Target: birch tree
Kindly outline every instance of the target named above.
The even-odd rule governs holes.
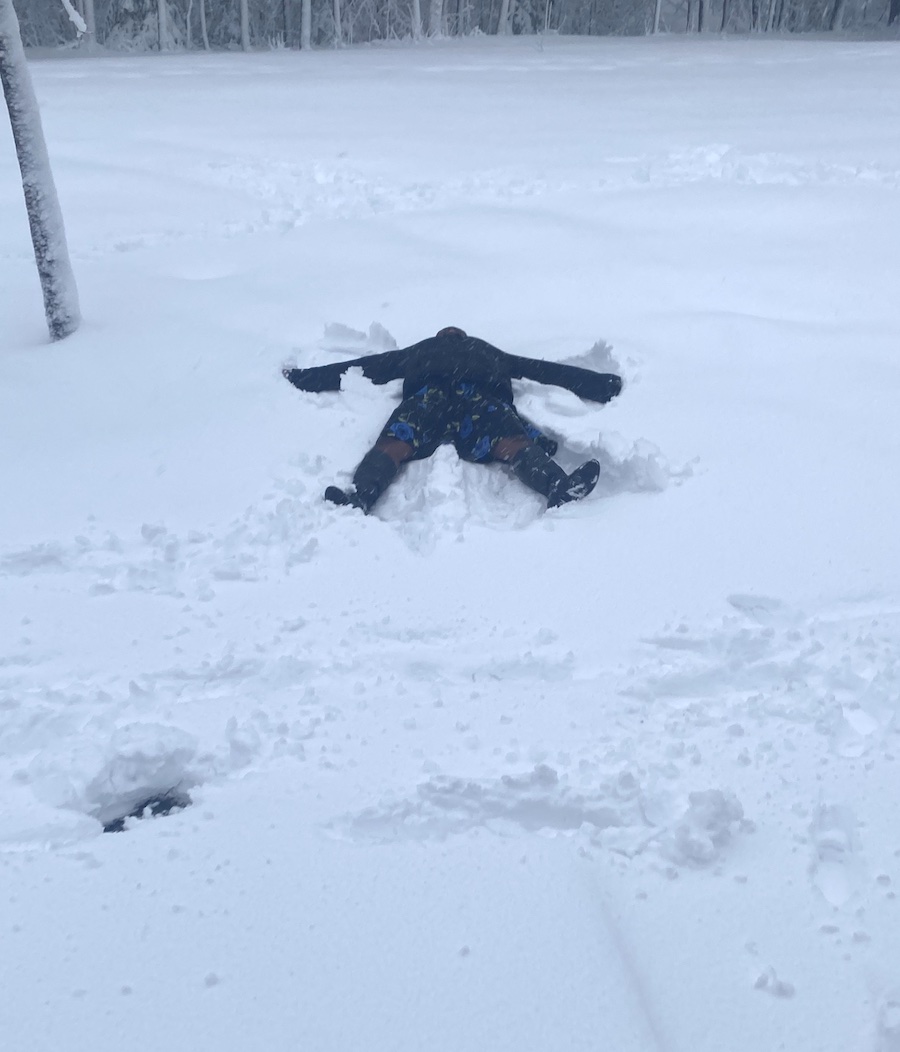
[[[157,0],[158,14],[158,28],[159,50],[163,51],[168,49],[168,13],[166,0]]]
[[[443,34],[443,0],[430,0],[429,23],[429,35],[433,37],[441,37]]]
[[[300,44],[301,50],[309,50],[311,47],[311,0],[302,0],[301,5],[301,23]]]
[[[50,166],[37,103],[26,61],[12,0],[0,0],[0,78],[9,114],[21,176],[28,218],[50,335],[55,341],[75,332],[80,321],[77,291],[69,260],[63,221]]]
[[[207,28],[206,7],[205,0],[199,0],[199,17],[201,33],[201,37],[205,51],[210,51],[210,45]]]
[[[240,22],[241,44],[242,49],[246,52],[250,50],[249,15],[248,0],[240,0]]]

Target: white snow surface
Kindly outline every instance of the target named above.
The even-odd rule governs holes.
[[[900,558],[897,545],[900,366],[900,67],[895,43],[564,39],[551,37],[323,52],[46,60],[32,65],[82,297],[84,326],[64,343],[48,346],[11,139],[0,127],[0,1047],[34,1052],[295,1051],[899,1052],[900,1048],[900,739]],[[550,512],[502,468],[460,464],[450,448],[409,468],[370,518],[321,502],[324,486],[347,479],[399,394],[350,372],[341,393],[301,394],[280,377],[283,364],[319,364],[413,342],[452,323],[515,353],[620,370],[623,395],[599,409],[557,389],[521,385],[521,408],[563,441],[563,464],[598,455],[605,474],[589,500]],[[192,806],[105,835],[102,825],[169,789],[190,795]]]

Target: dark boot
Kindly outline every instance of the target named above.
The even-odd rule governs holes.
[[[556,507],[569,502],[579,500],[590,494],[595,487],[600,475],[600,466],[598,461],[591,459],[582,464],[567,476],[565,482],[556,488],[548,503],[548,508]]]
[[[354,490],[346,491],[334,486],[328,486],[323,497],[329,502],[340,505],[348,505],[358,508],[367,514],[397,474],[398,466],[392,458],[379,450],[373,449],[368,452],[358,466],[353,476]]]
[[[587,462],[568,475],[539,445],[533,444],[524,449],[511,463],[514,473],[525,485],[546,497],[549,509],[586,496],[593,490],[599,476],[599,463],[593,459]]]

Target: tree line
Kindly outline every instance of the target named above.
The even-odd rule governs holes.
[[[444,36],[556,33],[580,35],[638,35],[654,32],[805,32],[870,29],[900,25],[900,0],[14,0],[26,47],[93,46],[140,51],[285,47],[331,47],[376,41]]]

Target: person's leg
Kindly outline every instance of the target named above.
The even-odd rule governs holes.
[[[547,498],[548,509],[585,497],[594,489],[600,473],[599,462],[590,459],[568,474],[551,458],[545,450],[535,443],[511,449],[502,439],[498,444],[501,454],[495,458],[507,461],[518,479],[530,488]],[[511,451],[511,456],[503,455]]]
[[[367,514],[394,479],[405,461],[431,456],[440,439],[442,414],[446,399],[437,391],[423,389],[414,396],[401,402],[389,419],[372,449],[365,455],[353,474],[353,490],[343,490],[335,486],[328,486],[324,495],[329,502],[359,508]]]
[[[592,459],[568,474],[554,461],[545,448],[532,439],[525,424],[512,406],[475,394],[460,395],[456,442],[458,452],[463,459],[484,462],[495,460],[507,463],[520,481],[546,498],[550,508],[587,496],[593,489],[599,477],[599,463]]]

